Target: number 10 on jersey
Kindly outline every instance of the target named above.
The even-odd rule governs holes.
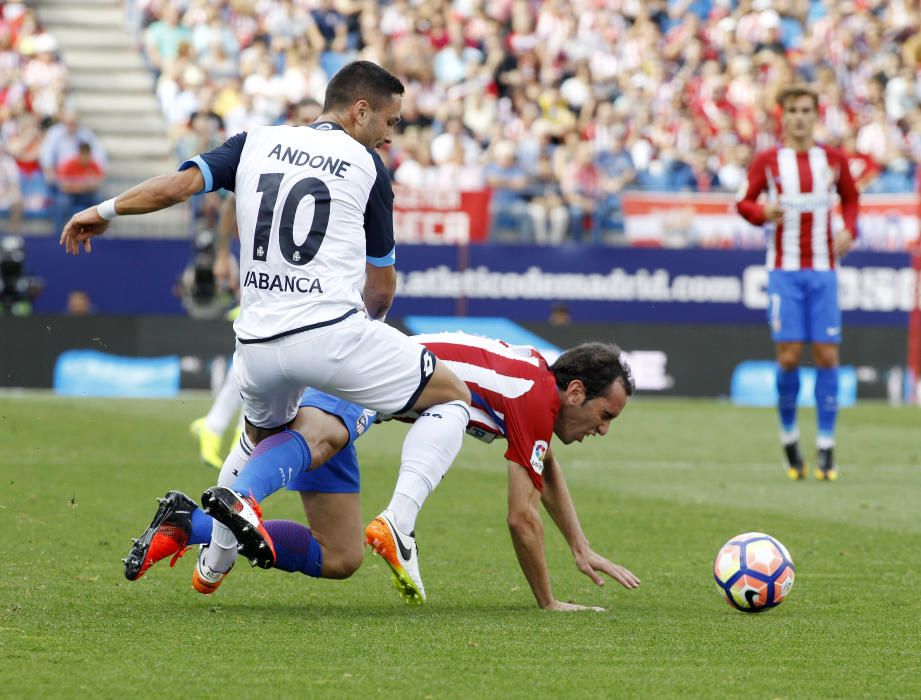
[[[331,199],[329,189],[321,179],[309,177],[300,180],[291,188],[284,201],[280,216],[278,244],[282,255],[289,263],[300,266],[308,263],[314,258],[325,236],[329,221]],[[262,261],[266,260],[280,187],[284,173],[265,173],[260,176],[257,191],[262,193],[254,235],[253,259]],[[314,197],[314,212],[308,235],[300,246],[294,243],[294,222],[297,209],[301,201],[308,196]]]

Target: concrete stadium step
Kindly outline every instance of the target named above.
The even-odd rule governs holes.
[[[43,3],[40,7],[39,15],[44,26],[63,25],[71,28],[84,27],[88,29],[102,27],[123,27],[126,23],[124,6],[118,5],[111,5],[107,3],[87,3],[81,0],[58,4]]]
[[[109,161],[108,176],[104,189],[109,197],[154,175],[175,170],[176,162],[171,151],[161,110],[155,95],[153,78],[142,58],[126,17],[125,0],[34,0],[40,21],[57,39],[63,61],[68,68],[68,98],[80,113],[82,122],[96,133],[107,152]],[[188,234],[188,209],[148,217],[134,217],[114,229],[124,228],[125,235],[184,236]]]
[[[71,49],[63,47],[61,52],[64,61],[68,68],[70,73],[75,74],[85,70],[103,71],[117,69],[123,71],[131,69],[146,72],[147,68],[138,52],[133,50],[127,51],[110,51],[90,49]]]
[[[68,89],[72,91],[101,92],[107,92],[123,94],[128,93],[137,93],[150,94],[154,88],[153,79],[150,73],[137,71],[85,71],[71,73],[68,78]],[[117,105],[117,95],[113,95],[114,101]]]
[[[99,28],[91,30],[73,28],[69,25],[57,25],[45,23],[45,27],[55,38],[60,46],[67,50],[78,49],[93,49],[103,51],[121,50],[134,53],[138,50],[129,31],[121,26],[110,29]]]
[[[138,92],[148,95],[154,90],[153,79],[150,74],[133,71],[113,71],[102,73],[84,71],[79,73],[75,73],[68,76],[67,83],[68,90],[77,90],[96,93],[105,92],[122,94]]]
[[[126,119],[132,119],[136,113],[147,114],[160,114],[160,107],[153,94],[137,94],[112,96],[103,94],[88,93],[74,93],[71,98],[78,112],[101,112],[115,114],[120,114]]]
[[[109,158],[112,159],[122,157],[133,159],[142,158],[157,158],[161,159],[170,157],[170,149],[166,140],[155,135],[149,136],[138,134],[130,136],[115,136],[107,133],[98,135]]]
[[[118,8],[124,11],[125,7],[125,0],[80,0],[79,5],[83,7],[95,9],[101,7]],[[73,7],[76,3],[72,0],[37,0],[37,3],[44,7],[54,6],[61,7]]]
[[[159,158],[128,158],[119,157],[110,159],[108,174],[108,179],[118,191],[125,190],[140,181],[156,175],[175,171],[179,164],[173,157]]]
[[[166,129],[162,118],[159,112],[144,114],[132,114],[131,118],[127,119],[122,115],[112,110],[101,112],[90,111],[81,113],[81,121],[96,132],[109,134],[116,136],[139,134],[156,135],[166,141]]]

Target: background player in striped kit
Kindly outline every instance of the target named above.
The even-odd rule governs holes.
[[[800,385],[799,366],[805,342],[811,344],[816,371],[815,395],[818,427],[817,443],[818,457],[817,480],[832,480],[838,477],[833,454],[837,404],[839,349],[841,337],[841,314],[837,296],[836,260],[850,251],[857,234],[858,195],[844,153],[814,142],[813,132],[818,116],[818,95],[807,86],[793,85],[779,94],[783,146],[758,153],[752,162],[737,205],[739,213],[751,223],[772,228],[767,254],[769,304],[768,317],[776,347],[778,403],[782,441],[790,478],[803,479],[807,471],[798,446],[799,434],[796,419],[796,405]],[[844,228],[835,232],[832,225],[836,193],[840,198]],[[768,201],[762,205],[756,200],[766,191]]]

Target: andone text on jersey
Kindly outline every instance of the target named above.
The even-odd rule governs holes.
[[[300,167],[307,166],[324,171],[324,170],[337,177],[344,178],[348,169],[352,166],[350,162],[326,155],[318,154],[312,156],[305,151],[285,146],[283,153],[281,143],[274,145],[268,156]]]

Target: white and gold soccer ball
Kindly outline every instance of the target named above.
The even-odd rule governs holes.
[[[750,532],[733,537],[718,551],[714,564],[714,578],[720,591],[731,606],[743,612],[762,612],[777,606],[790,594],[794,581],[794,566],[788,550],[778,540],[764,533]]]

